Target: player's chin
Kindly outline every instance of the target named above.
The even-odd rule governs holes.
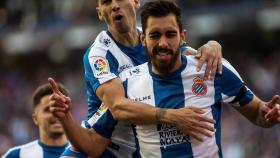
[[[52,137],[58,137],[64,135],[64,131],[61,127],[61,129],[56,129],[51,131],[50,134]]]
[[[63,132],[64,131],[62,125],[60,124],[52,124],[50,127],[51,131],[54,132]]]

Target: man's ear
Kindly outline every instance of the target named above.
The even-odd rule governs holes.
[[[96,9],[98,16],[99,20],[103,21],[103,17],[100,11],[99,7],[96,7]]]
[[[37,116],[34,111],[32,114],[32,119],[35,125],[38,125],[38,121]]]
[[[186,40],[187,34],[187,30],[183,29],[183,32],[182,30],[180,37],[181,35],[181,44],[183,44]]]
[[[141,33],[141,37],[140,35],[141,42],[143,46],[146,46],[145,34],[142,32]]]

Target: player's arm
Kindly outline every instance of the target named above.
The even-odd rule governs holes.
[[[50,107],[50,109],[55,116],[59,119],[62,124],[63,127],[66,135],[69,140],[74,147],[79,151],[80,151],[84,154],[89,155],[92,157],[97,157],[101,154],[102,154],[105,149],[108,145],[110,141],[110,140],[100,135],[92,129],[88,129],[84,128],[79,124],[75,121],[69,109],[70,109],[70,98],[63,95],[59,90],[56,83],[53,79],[49,78],[49,82],[51,85],[54,92],[51,96]]]
[[[279,95],[275,95],[269,102],[265,102],[258,98],[259,97],[254,96],[253,100],[249,103],[240,107],[235,107],[235,109],[243,115],[249,120],[253,123],[259,126],[267,128],[272,126],[278,123],[280,123],[280,108],[279,110],[280,105],[276,103],[278,102],[276,101],[280,99]]]
[[[112,114],[115,119],[133,123],[134,124],[154,124],[159,122],[166,123],[174,124],[183,132],[201,141],[201,135],[205,135],[211,137],[214,130],[213,124],[214,120],[209,118],[201,115],[204,113],[201,109],[194,108],[168,109],[156,108],[150,105],[140,102],[138,102],[125,98],[125,94],[123,86],[121,81],[118,77],[102,84],[98,87],[96,93],[99,98],[107,105]]]

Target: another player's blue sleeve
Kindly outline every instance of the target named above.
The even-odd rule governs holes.
[[[111,138],[113,132],[116,125],[118,121],[114,119],[110,111],[109,110],[108,108],[106,111],[107,112],[104,112],[102,116],[96,121],[92,127],[93,128],[94,128],[97,133],[106,138]]]
[[[71,146],[69,147],[64,151],[60,157],[67,156],[75,158],[88,158],[90,157],[77,151]],[[99,157],[100,158],[116,158],[116,156],[110,152],[110,151],[106,149]]]
[[[68,156],[76,158],[87,158],[89,157],[77,151],[71,146],[69,147],[64,151],[60,157],[67,156]]]
[[[245,105],[252,101],[253,97],[253,93],[246,87],[243,81],[238,73],[230,64],[230,63],[224,60],[223,61],[223,71],[221,79],[221,91],[223,102],[225,102],[236,105],[237,104],[242,105],[240,106]]]
[[[116,59],[112,54],[110,51],[102,49],[103,48],[91,46],[87,51],[84,56],[83,63],[84,61],[85,77],[86,85],[87,89],[88,103],[88,118],[90,118],[97,110],[101,104],[101,100],[97,97],[96,92],[97,89],[100,85],[117,77],[118,73],[118,63]]]
[[[106,52],[98,53],[93,53],[91,52],[98,51],[102,51],[100,50],[94,50],[98,48],[93,47],[88,49],[84,56],[83,63],[84,61],[85,75],[87,80],[91,83],[91,87],[95,93],[97,88],[102,84],[118,76],[118,63],[116,59],[109,50],[104,51]]]
[[[5,155],[2,156],[2,158],[21,158],[19,156],[20,152],[20,148],[15,148],[17,149],[12,149],[8,151]]]

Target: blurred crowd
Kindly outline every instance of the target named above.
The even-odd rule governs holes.
[[[96,0],[50,0],[46,1],[40,0],[1,0],[0,5],[0,124],[0,156],[12,146],[23,144],[38,138],[38,132],[31,119],[32,107],[32,93],[38,85],[46,83],[49,76],[53,77],[59,82],[63,83],[69,90],[73,102],[72,111],[75,117],[79,121],[86,118],[87,108],[87,101],[82,58],[84,53],[93,41],[97,32],[101,31],[103,26],[98,20],[95,10]],[[272,30],[262,30],[249,21],[245,24],[241,21],[233,32],[198,35],[192,34],[192,29],[185,24],[191,36],[187,40],[190,45],[196,48],[210,39],[218,40],[223,45],[223,55],[238,71],[246,83],[256,95],[267,101],[275,94],[280,94],[280,45],[280,26]],[[280,129],[279,125],[269,129],[263,129],[252,124],[228,105],[224,105],[222,117],[222,147],[225,158],[280,158]],[[208,0],[178,1],[182,7],[192,10],[202,7],[206,13],[211,11],[215,8],[229,8],[236,4],[243,5],[245,0],[234,1],[230,0]],[[11,37],[26,37],[15,34],[21,32],[31,32],[30,37],[35,40],[36,44],[31,42],[31,47],[17,47],[20,49],[10,49],[21,44],[17,42],[26,42],[27,38],[17,38],[14,44]],[[266,1],[245,1],[250,2],[255,6],[263,5],[280,7],[280,1],[271,1],[269,5]],[[74,36],[67,36],[65,31],[74,28],[78,33],[74,33],[75,41],[70,40]],[[189,17],[193,15],[187,11],[184,16]],[[85,36],[79,37],[80,33]]]

